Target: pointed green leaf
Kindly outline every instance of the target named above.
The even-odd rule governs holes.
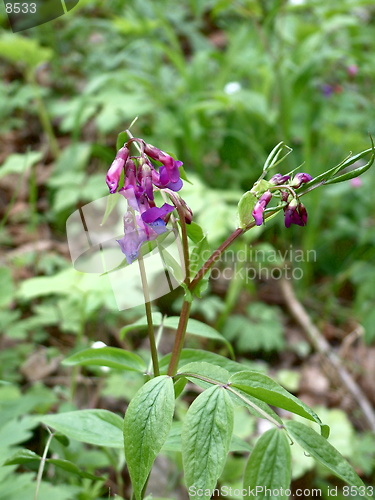
[[[129,139],[127,132],[123,131],[118,134],[116,144],[116,150],[120,150]]]
[[[186,332],[188,334],[211,339],[221,342],[225,344],[231,356],[234,357],[233,349],[231,345],[224,336],[208,325],[197,320],[189,319]],[[152,313],[152,321],[155,327],[163,322],[164,327],[166,327],[177,330],[179,321],[179,316],[174,316],[168,317],[162,320],[162,315],[159,313]],[[146,316],[141,318],[131,325],[127,325],[121,329],[120,334],[122,339],[128,331],[147,328],[147,320]]]
[[[137,500],[141,499],[142,491],[156,457],[166,440],[172,424],[175,403],[173,382],[172,378],[164,375],[155,378],[146,383],[136,394],[130,403],[125,415],[124,424],[124,434],[125,454],[134,492]]]
[[[233,430],[233,406],[230,398],[225,389],[219,386],[215,386],[206,390],[195,399],[187,412],[183,426],[182,435],[182,453],[186,483],[188,487],[202,488],[206,494],[200,498],[210,498],[209,490],[213,489],[223,470],[230,444]]]
[[[312,429],[300,422],[294,421],[288,421],[285,425],[288,432],[293,439],[310,455],[330,470],[337,476],[348,484],[359,488],[365,485],[348,462],[325,438],[321,436]]]
[[[223,335],[218,332],[210,326],[204,323],[194,319],[189,319],[187,326],[186,333],[192,335],[212,339],[224,343],[232,357],[234,357],[233,349],[231,345]],[[180,317],[176,316],[166,318],[164,322],[164,326],[170,328],[177,329]]]
[[[22,465],[30,463],[36,463],[40,461],[41,457],[36,453],[30,450],[26,449],[23,449],[18,451],[14,454],[8,459],[4,462],[4,465]]]
[[[74,411],[52,415],[48,415],[40,417],[34,417],[39,421],[55,429],[70,438],[78,441],[101,446],[119,448],[123,446],[122,432],[123,420],[117,415],[107,410],[91,409]]]
[[[282,142],[278,143],[270,153],[264,165],[263,170],[265,172],[276,166],[284,160],[293,150],[282,141]],[[283,152],[283,149],[286,149],[286,152],[284,156],[279,159],[280,154]]]
[[[283,425],[283,422],[279,416],[263,401],[259,399],[253,397],[237,388],[229,387],[228,390],[233,402],[236,406],[240,405],[246,407],[250,412],[252,414],[258,418],[266,419],[272,422],[276,425]]]
[[[182,430],[182,422],[173,422],[169,435],[162,448],[162,451],[168,451],[181,452],[182,450],[181,434]],[[229,452],[251,452],[252,448],[246,441],[239,437],[233,434],[229,448]]]
[[[106,222],[109,216],[112,212],[121,198],[121,195],[117,193],[114,193],[107,196],[107,203],[105,211],[103,218],[101,222],[101,226],[103,226]]]
[[[189,380],[198,385],[204,388],[208,388],[209,387],[216,382],[227,384],[230,376],[229,372],[225,369],[206,362],[193,362],[183,366],[178,370],[178,374],[181,374]]]
[[[103,347],[101,348],[92,348],[84,350],[74,354],[63,361],[62,364],[66,366],[85,366],[94,365],[105,366],[117,369],[129,371],[134,371],[143,373],[146,369],[146,363],[137,355],[119,348],[109,347]]]
[[[356,175],[359,175],[368,169],[372,165],[375,158],[375,154],[374,145],[373,147],[359,153],[353,156],[352,153],[340,163],[334,167],[312,179],[311,181],[304,186],[308,189],[313,186],[320,183],[329,184],[336,182],[342,182],[337,180],[343,176],[341,176],[334,178],[334,176],[344,169],[355,163],[360,160],[365,156],[371,152],[371,156],[369,160],[366,165],[359,167],[360,173],[357,172]],[[373,145],[373,143],[371,137],[371,141]],[[349,175],[351,172],[348,172]]]
[[[75,464],[67,460],[57,459],[47,459],[46,462],[54,465],[68,472],[79,476],[85,478],[93,480],[105,480],[105,477],[96,476],[82,470]],[[34,464],[38,465],[40,463],[41,457],[37,454],[28,449],[24,449],[17,452],[4,463],[4,465],[23,465]]]
[[[321,426],[321,434],[328,437],[329,433],[329,427],[323,424],[315,412],[301,401],[270,378],[258,372],[252,371],[245,371],[232,375],[230,381],[231,387],[240,389],[244,392],[271,405],[287,410],[317,423]]]
[[[67,460],[60,459],[56,459],[50,458],[52,459],[47,459],[47,463],[53,464],[55,466],[68,472],[79,476],[83,478],[94,480],[100,480],[104,481],[106,478],[102,476],[96,476],[80,469],[77,465]]]
[[[186,225],[186,228],[188,236],[193,242],[197,244],[198,243],[205,237],[205,235],[201,226],[196,223],[196,222],[192,221],[191,224]]]
[[[141,330],[147,328],[148,324],[146,315],[133,323],[129,325],[124,326],[120,331],[120,338],[124,338],[126,334],[130,331],[137,330]],[[154,312],[153,314],[152,312],[152,323],[155,325],[160,325],[162,322],[162,314],[158,312]]]
[[[253,497],[257,500],[279,500],[279,496],[270,495],[266,488],[273,490],[283,488],[284,490],[289,488],[291,480],[291,458],[290,445],[284,431],[275,428],[267,431],[259,438],[250,456],[245,470],[243,488],[247,490],[255,489],[256,495]]]

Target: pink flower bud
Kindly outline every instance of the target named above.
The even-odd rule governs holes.
[[[107,186],[109,187],[110,193],[115,193],[117,189],[121,174],[129,154],[129,150],[125,145],[117,152],[116,156],[107,173],[106,180]]]

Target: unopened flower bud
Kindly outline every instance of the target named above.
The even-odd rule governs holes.
[[[107,173],[106,182],[108,186],[111,193],[115,193],[118,187],[118,184],[120,179],[121,173],[128,158],[129,154],[129,150],[125,145],[117,152],[116,156]]]
[[[293,199],[284,209],[285,221],[285,225],[288,229],[293,223],[300,226],[304,226],[307,224],[307,220],[308,216],[305,206],[297,200]]]
[[[284,184],[290,180],[290,176],[288,175],[283,175],[279,173],[275,174],[269,181],[271,184],[278,185]]]
[[[192,221],[193,217],[193,213],[189,206],[186,203],[181,197],[181,196],[172,190],[170,189],[165,189],[175,207],[181,210],[184,216],[186,224],[190,224]]]
[[[259,199],[255,205],[252,214],[255,220],[257,226],[258,226],[262,225],[263,221],[263,213],[266,207],[270,201],[272,197],[272,193],[270,191],[266,191]]]
[[[151,158],[163,164],[165,168],[165,174],[167,174],[167,178],[168,182],[176,183],[180,181],[180,174],[178,169],[182,164],[182,162],[174,160],[175,159],[161,150],[149,144],[145,143],[144,148],[144,152]]]
[[[297,173],[293,179],[289,184],[291,187],[296,189],[300,187],[303,184],[308,182],[312,180],[312,176],[306,173]]]

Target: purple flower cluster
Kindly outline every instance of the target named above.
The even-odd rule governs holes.
[[[124,217],[124,237],[117,241],[129,265],[138,257],[142,243],[156,239],[159,235],[167,231],[166,224],[175,206],[165,203],[161,207],[157,207],[154,200],[154,189],[163,189],[170,193],[179,191],[183,184],[180,175],[179,168],[183,163],[175,160],[170,156],[155,147],[145,143],[142,139],[132,138],[118,151],[114,160],[107,173],[106,182],[111,193],[117,192],[127,199],[129,209]],[[129,147],[133,142],[137,143],[140,151],[139,156],[131,156]],[[122,172],[124,172],[124,185],[118,190]],[[161,166],[157,170],[151,160],[160,162]],[[191,212],[186,217],[187,222],[191,222]],[[176,195],[171,198],[173,202],[180,197]]]
[[[301,226],[306,226],[308,215],[305,206],[292,194],[294,189],[298,189],[303,184],[312,180],[312,177],[306,173],[297,173],[291,181],[289,176],[278,173],[273,176],[269,182],[272,186],[280,186],[281,201],[288,203],[284,207],[284,219],[285,225],[288,229],[293,224]],[[272,197],[275,191],[271,192],[269,188],[260,197],[256,203],[252,212],[256,225],[259,226],[263,224],[263,218],[264,212]]]

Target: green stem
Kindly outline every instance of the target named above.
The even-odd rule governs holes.
[[[145,306],[148,328],[148,335],[150,344],[151,354],[153,366],[154,375],[155,377],[160,375],[158,356],[155,338],[153,322],[152,321],[151,302],[144,263],[143,257],[140,255],[138,259],[143,291],[145,302]]]
[[[42,127],[48,138],[49,142],[49,146],[52,154],[55,159],[60,155],[60,149],[55,135],[53,129],[51,121],[47,110],[45,105],[33,71],[29,71],[26,75],[26,79],[32,87],[34,92],[34,96],[36,103],[37,111]]]
[[[49,436],[44,449],[43,455],[41,458],[41,460],[38,471],[36,483],[36,489],[34,497],[34,500],[38,500],[40,486],[44,470],[48,451],[51,442],[54,434],[52,433],[48,427],[47,426],[48,433],[49,431]]]

